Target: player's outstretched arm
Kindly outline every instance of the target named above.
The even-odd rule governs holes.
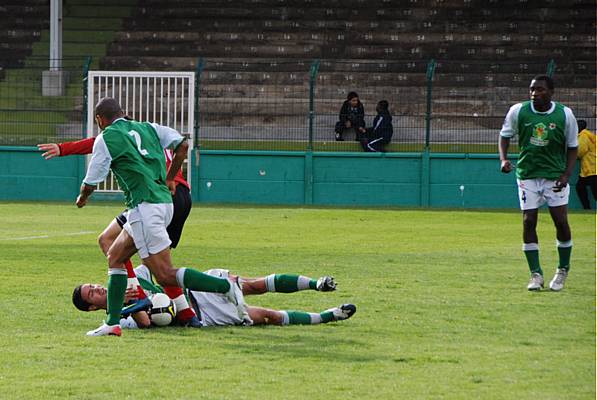
[[[51,159],[52,158],[60,156],[60,148],[58,144],[54,143],[45,143],[43,144],[38,144],[37,146],[39,151],[44,151],[44,153],[42,153],[42,157],[47,160]]]
[[[81,140],[61,143],[50,143],[38,144],[37,146],[40,151],[45,151],[42,155],[46,160],[56,157],[79,154],[77,155],[83,155],[92,153],[93,146],[96,138],[94,137]]]
[[[121,313],[123,317],[132,316],[136,323],[139,328],[147,328],[151,326],[150,318],[147,311],[151,308],[151,301],[149,298],[145,298],[134,303],[128,306],[123,308]],[[125,296],[125,301],[135,295],[135,291],[127,289]]]

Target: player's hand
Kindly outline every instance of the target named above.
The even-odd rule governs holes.
[[[345,123],[345,127],[347,128],[351,128],[351,126],[352,126],[350,121],[346,121]]]
[[[45,152],[41,155],[47,160],[48,160],[55,157],[60,156],[60,149],[57,143],[46,143],[44,144],[38,144],[37,146],[39,151],[43,151]]]
[[[510,161],[508,160],[504,160],[502,161],[501,162],[501,172],[504,173],[508,173],[512,171],[513,167]]]
[[[130,287],[126,289],[124,302],[126,303],[138,299],[138,295],[139,295],[137,286],[133,286],[135,287]]]
[[[173,197],[175,195],[176,191],[176,182],[173,180],[166,180],[166,183]]]
[[[358,128],[361,133],[365,133],[366,131],[366,129],[362,127],[360,127]]]
[[[79,195],[76,200],[76,204],[78,208],[82,208],[86,205],[87,199],[82,197],[83,196]]]
[[[555,184],[552,190],[555,192],[559,192],[566,188],[568,184],[569,178],[568,176],[564,174],[559,177],[555,182]]]

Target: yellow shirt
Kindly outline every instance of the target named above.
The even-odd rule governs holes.
[[[580,177],[585,177],[593,175],[597,175],[596,170],[596,134],[586,129],[585,129],[578,134],[579,138],[578,157],[581,161]]]

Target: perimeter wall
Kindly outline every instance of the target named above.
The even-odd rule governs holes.
[[[197,203],[222,203],[280,205],[308,205],[374,207],[382,206],[411,207],[485,208],[518,208],[514,174],[505,175],[499,172],[499,160],[497,154],[470,154],[417,152],[407,153],[301,152],[202,150],[199,157],[195,151],[191,160],[193,200]],[[0,200],[7,201],[31,200],[74,201],[85,172],[85,158],[80,156],[66,157],[45,161],[35,147],[0,147]],[[573,189],[570,198],[570,208],[581,208]],[[96,198],[115,197],[96,194]],[[576,170],[571,183],[577,180]]]

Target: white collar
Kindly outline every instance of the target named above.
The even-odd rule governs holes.
[[[534,102],[530,101],[530,105],[533,112],[533,113],[540,114],[549,114],[553,112],[555,108],[555,104],[552,100],[550,103],[551,103],[551,107],[547,111],[543,112],[538,111],[534,108],[533,103]]]

